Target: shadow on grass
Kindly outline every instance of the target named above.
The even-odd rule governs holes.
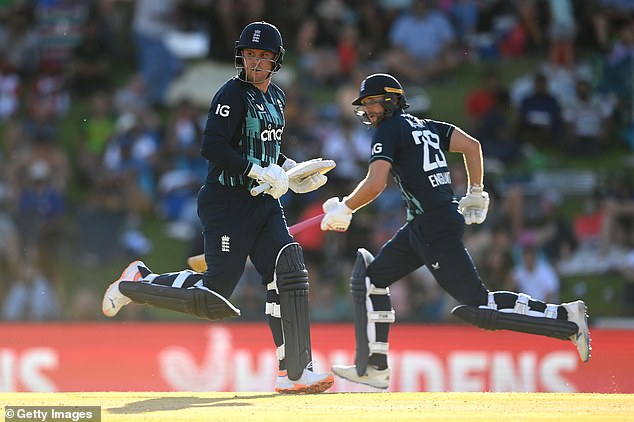
[[[271,393],[269,394],[262,394],[246,396],[220,397],[216,398],[212,397],[197,397],[193,396],[183,397],[171,397],[153,398],[129,403],[121,407],[105,409],[108,413],[115,414],[136,414],[163,411],[169,411],[180,410],[195,407],[229,407],[252,406],[245,401],[256,399],[277,397],[277,395]]]

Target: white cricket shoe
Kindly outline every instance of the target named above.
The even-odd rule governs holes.
[[[333,365],[331,369],[334,374],[342,378],[353,382],[367,385],[381,389],[386,389],[389,387],[390,373],[390,369],[386,368],[381,370],[377,369],[372,366],[368,365],[365,373],[362,377],[357,374],[356,365]]]
[[[570,337],[570,339],[577,347],[580,357],[583,362],[587,362],[590,358],[591,346],[591,342],[587,320],[587,312],[585,303],[581,300],[574,301],[576,302],[564,303],[561,305],[567,310],[568,316],[568,321],[574,322],[578,326],[578,330],[576,334]]]
[[[123,271],[119,279],[110,284],[105,293],[102,302],[102,313],[110,318],[116,315],[122,307],[130,303],[131,299],[122,294],[119,289],[119,283],[122,281],[137,281],[141,279],[142,275],[138,268],[140,266],[147,267],[142,261],[138,260],[130,263]]]
[[[282,394],[307,394],[322,393],[331,387],[334,382],[334,378],[331,373],[322,374],[316,373],[312,371],[312,362],[310,362],[304,370],[301,377],[297,380],[289,380],[286,370],[280,370],[275,385],[275,392]]]

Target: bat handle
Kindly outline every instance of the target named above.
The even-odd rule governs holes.
[[[256,196],[264,192],[270,188],[272,188],[270,184],[266,182],[264,182],[250,189],[250,193],[252,196]]]

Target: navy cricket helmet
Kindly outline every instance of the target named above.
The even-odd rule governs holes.
[[[358,106],[362,105],[361,101],[366,97],[390,94],[395,94],[399,100],[399,106],[402,108],[406,108],[409,106],[406,102],[404,89],[398,80],[391,75],[384,73],[376,73],[365,78],[361,83],[358,97],[352,102],[353,105]]]
[[[391,75],[384,73],[376,73],[365,78],[361,83],[358,97],[352,103],[355,107],[355,115],[365,124],[370,125],[371,123],[363,106],[362,100],[368,97],[377,96],[384,96],[380,102],[383,106],[384,110],[383,116],[378,120],[377,124],[393,114],[397,109],[405,109],[409,107],[405,95],[404,89],[398,80]]]
[[[276,55],[274,59],[274,66],[272,73],[277,72],[281,67],[285,51],[283,45],[281,34],[275,25],[262,21],[249,23],[242,31],[238,40],[235,44],[235,62],[236,68],[242,69],[244,67],[242,54],[242,50],[246,48],[257,49],[273,52]]]

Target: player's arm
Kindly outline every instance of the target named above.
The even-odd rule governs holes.
[[[483,185],[483,176],[484,176],[482,151],[480,142],[459,128],[455,127],[451,135],[449,149],[450,152],[458,152],[463,154],[464,161],[469,184],[470,185]]]
[[[370,164],[368,170],[366,177],[359,183],[352,193],[343,199],[343,203],[354,212],[373,201],[386,187],[391,168],[391,164],[389,161],[377,159]]]
[[[227,172],[235,174],[247,174],[252,165],[232,147],[231,140],[244,119],[246,110],[241,93],[225,84],[213,98],[209,111],[203,135],[201,150],[202,156]]]
[[[489,194],[484,190],[483,183],[483,176],[484,176],[482,151],[480,142],[459,128],[456,127],[451,134],[449,147],[449,151],[454,152],[458,152],[463,154],[469,188],[466,195],[459,202],[459,207],[465,219],[465,224],[481,224],[486,219],[489,203]]]
[[[325,202],[322,207],[326,214],[322,220],[321,225],[322,230],[346,231],[351,221],[353,212],[372,202],[386,187],[391,165],[389,161],[381,159],[375,159],[369,166],[367,175],[349,195],[340,200],[336,197],[331,198]]]

